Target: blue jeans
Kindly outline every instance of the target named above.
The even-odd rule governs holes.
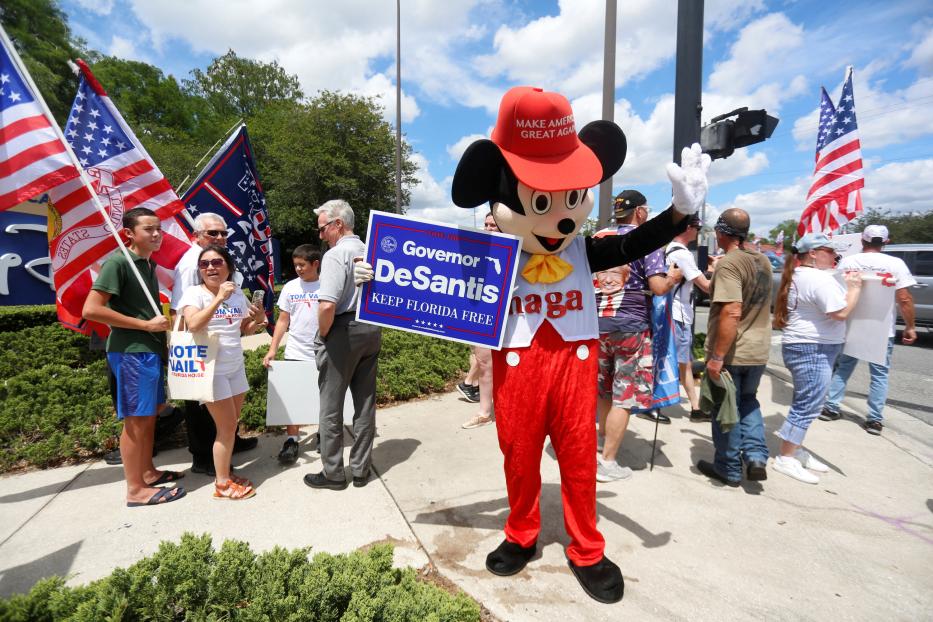
[[[870,381],[867,404],[868,408],[868,421],[876,421],[881,422],[883,418],[882,413],[886,401],[888,390],[888,377],[895,338],[891,337],[888,344],[885,365],[869,363]],[[833,374],[825,406],[827,410],[838,413],[840,409],[840,404],[844,396],[846,385],[859,360],[843,353],[838,358]]]
[[[739,422],[728,434],[722,431],[717,421],[718,407],[712,411],[712,436],[715,449],[714,466],[716,471],[728,480],[737,481],[742,479],[742,459],[746,462],[755,461],[766,462],[769,454],[765,440],[763,420],[756,393],[766,365],[744,366],[728,365],[724,367],[730,374],[735,385]]]
[[[785,421],[777,434],[784,440],[797,445],[802,445],[806,432],[823,407],[833,370],[833,366],[843,347],[842,343],[828,344],[810,342],[782,344],[782,355],[785,367],[790,371],[793,380],[794,396]]]

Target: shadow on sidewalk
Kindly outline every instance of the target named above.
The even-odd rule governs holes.
[[[63,491],[67,486],[67,490],[76,490],[95,486],[112,484],[124,480],[124,473],[121,466],[111,466],[111,467],[81,471],[77,474],[73,478],[15,493],[0,496],[0,504],[13,503],[54,495]]]
[[[420,440],[409,438],[403,439],[387,439],[381,442],[372,449],[372,463],[374,467],[380,475],[384,475],[395,466],[408,460],[422,443]]]
[[[76,542],[35,560],[4,570],[0,573],[0,596],[7,597],[16,593],[27,593],[38,580],[53,576],[66,577],[83,542],[82,540]]]

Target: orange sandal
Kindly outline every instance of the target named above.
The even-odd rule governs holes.
[[[219,484],[215,482],[215,491],[212,498],[219,500],[243,500],[254,496],[256,492],[251,485],[244,485],[231,479],[224,484]]]
[[[236,474],[230,473],[230,479],[235,483],[245,487],[253,487],[252,483],[249,479],[235,475]]]

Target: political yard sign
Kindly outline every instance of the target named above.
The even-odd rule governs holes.
[[[363,286],[357,312],[357,320],[379,325],[495,349],[501,347],[511,290],[516,274],[521,239],[510,235],[480,231],[415,218],[371,211],[368,232],[367,262],[373,265],[374,279]]]

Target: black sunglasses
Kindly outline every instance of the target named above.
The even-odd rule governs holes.
[[[198,265],[200,269],[205,269],[209,267],[219,267],[226,264],[224,258],[214,258],[209,260],[199,260]]]
[[[212,238],[223,237],[225,238],[228,237],[228,233],[225,229],[223,230],[203,230],[200,232]]]

